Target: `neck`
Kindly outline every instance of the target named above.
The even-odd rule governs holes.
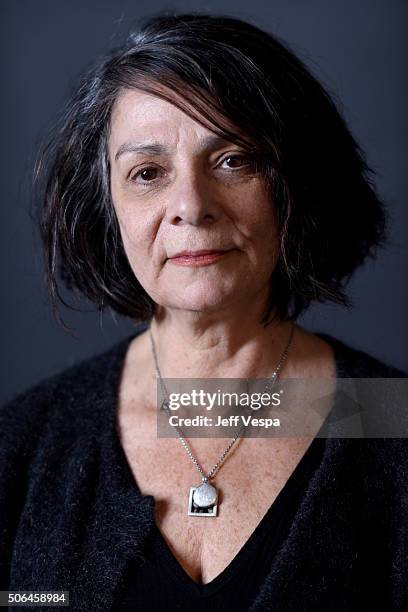
[[[265,327],[250,312],[240,313],[238,317],[231,313],[226,317],[204,316],[195,313],[167,312],[159,311],[152,320],[150,328],[154,339],[160,371],[164,378],[214,378],[221,377],[238,378],[245,377],[254,378],[269,377],[275,369],[290,337],[292,322],[275,319]]]

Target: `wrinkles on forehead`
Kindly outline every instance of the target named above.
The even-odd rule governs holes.
[[[201,88],[193,87],[176,78],[172,79],[166,79],[167,85],[144,77],[135,80],[134,87],[122,88],[117,97],[112,109],[111,117],[113,117],[123,95],[128,91],[134,89],[153,96],[163,99],[183,111],[191,118],[205,127],[220,139],[237,144],[249,150],[256,149],[256,143],[239,127],[232,122],[223,112],[220,105],[215,98]]]

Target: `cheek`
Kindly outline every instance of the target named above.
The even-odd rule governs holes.
[[[149,224],[146,219],[140,218],[131,211],[121,210],[118,216],[119,224],[122,237],[125,246],[127,245],[133,249],[147,248],[149,244]]]
[[[160,274],[160,268],[154,248],[155,240],[155,226],[153,220],[145,215],[135,214],[134,210],[130,209],[121,209],[118,217],[121,236],[124,249],[130,266],[136,279],[149,295],[156,301],[159,299],[155,290],[157,280]]]
[[[248,242],[249,249],[259,257],[263,253],[265,257],[269,255],[272,257],[278,247],[278,237],[279,239],[277,216],[275,207],[264,187],[257,181],[244,192],[237,193],[235,198],[236,210],[236,224],[242,234]]]
[[[135,267],[145,267],[147,261],[151,263],[152,255],[152,248],[157,226],[157,222],[151,211],[144,211],[137,207],[133,201],[127,201],[125,197],[118,198],[112,191],[112,197],[124,248],[127,256],[135,272]]]

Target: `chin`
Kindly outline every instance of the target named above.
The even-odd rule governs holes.
[[[168,307],[172,307],[187,310],[209,312],[215,312],[220,309],[235,303],[240,292],[222,291],[214,291],[214,288],[200,288],[182,288],[182,290],[179,295],[175,294],[174,290],[171,298],[168,302]]]

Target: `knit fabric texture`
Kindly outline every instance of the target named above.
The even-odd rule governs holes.
[[[144,543],[154,523],[154,496],[141,494],[122,449],[116,421],[118,392],[124,359],[131,340],[146,328],[142,324],[135,332],[102,354],[83,361],[21,394],[0,409],[0,590],[69,591],[71,610],[109,612],[120,595],[127,565],[132,560],[142,564],[144,560]],[[270,610],[276,612],[346,612],[367,610],[408,611],[408,447],[406,438],[329,438],[319,467],[308,482],[286,538],[276,555],[250,611]],[[338,378],[408,378],[407,374],[327,334],[317,333],[334,348]],[[40,610],[48,610],[49,606],[35,606]]]

